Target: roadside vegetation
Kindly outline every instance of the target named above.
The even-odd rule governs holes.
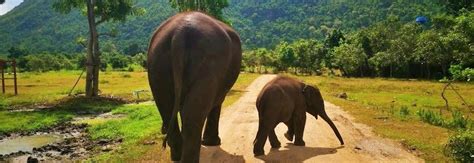
[[[437,81],[408,80],[377,78],[349,78],[314,76],[296,76],[308,83],[319,87],[325,99],[341,107],[355,117],[358,122],[366,124],[372,127],[377,134],[399,141],[428,162],[433,161],[450,161],[450,151],[445,151],[445,146],[448,142],[450,135],[461,131],[465,135],[471,133],[473,119],[468,104],[472,108],[474,101],[474,85],[471,83],[454,83],[455,88],[466,100],[467,104],[464,104],[452,90],[446,90],[446,96],[450,104],[451,112],[446,110],[444,101],[440,95],[446,83],[435,82]],[[464,144],[465,146],[458,143],[449,149],[469,151],[472,144]],[[346,99],[340,98],[342,93],[347,95]],[[472,139],[468,139],[467,143],[472,142]],[[443,114],[439,114],[441,108]],[[457,142],[455,139],[450,142]]]

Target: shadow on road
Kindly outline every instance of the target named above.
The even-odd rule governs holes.
[[[245,161],[243,156],[241,155],[231,154],[225,151],[219,146],[201,146],[201,153],[200,162],[213,163],[229,162],[236,163],[244,163]]]
[[[283,148],[277,149],[273,149],[266,155],[257,157],[257,158],[266,162],[292,162],[299,163],[304,161],[310,158],[320,155],[334,154],[338,152],[336,150],[344,148],[344,146],[336,147],[336,148],[314,147],[296,146],[291,143],[287,143],[287,144],[288,145]]]

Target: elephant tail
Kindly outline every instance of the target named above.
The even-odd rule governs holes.
[[[175,121],[177,121],[177,116],[181,102],[181,97],[183,77],[184,66],[185,44],[185,31],[181,31],[177,30],[172,38],[171,43],[171,52],[172,56],[171,57],[172,73],[174,84],[174,101],[172,113],[170,121],[168,125],[167,135],[165,137],[163,143],[163,148],[166,148],[166,144],[168,140],[168,136],[173,133],[170,132],[175,132],[177,127]],[[177,132],[180,132],[178,127]]]

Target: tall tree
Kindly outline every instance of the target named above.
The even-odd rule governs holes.
[[[169,0],[169,1],[173,7],[178,9],[180,12],[187,11],[200,11],[205,12],[211,15],[212,15],[218,19],[227,23],[228,22],[223,16],[222,9],[226,8],[229,4],[227,0]]]
[[[74,7],[85,12],[84,14],[87,16],[88,22],[89,35],[87,47],[87,60],[86,65],[87,69],[86,84],[86,96],[89,97],[98,96],[99,86],[100,53],[99,44],[99,36],[107,34],[103,33],[99,33],[97,29],[98,26],[106,22],[113,21],[125,21],[127,16],[132,15],[141,15],[145,9],[134,7],[132,0],[56,0],[53,4],[53,8],[57,11],[64,14],[70,13]]]

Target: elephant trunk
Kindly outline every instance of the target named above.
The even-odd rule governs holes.
[[[342,146],[343,144],[344,146],[344,142],[341,135],[340,134],[334,123],[332,121],[328,116],[324,110],[323,111],[319,116],[327,122],[330,126],[339,140]]]

